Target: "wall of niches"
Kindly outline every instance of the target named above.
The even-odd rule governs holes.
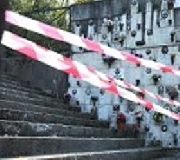
[[[73,30],[77,35],[97,41],[114,48],[128,52],[138,57],[163,63],[179,69],[180,67],[180,47],[179,43],[180,39],[180,33],[178,15],[179,12],[180,2],[167,0],[157,1],[139,1],[133,0],[131,1],[116,1],[107,1],[84,4],[72,7],[72,26]],[[126,115],[127,123],[130,124],[136,124],[137,113],[142,113],[143,117],[140,127],[142,132],[146,134],[147,145],[151,145],[174,146],[172,147],[180,146],[179,138],[180,140],[180,125],[175,121],[165,116],[162,116],[152,111],[147,110],[143,107],[130,102],[116,95],[111,94],[94,87],[87,83],[70,76],[69,81],[70,85],[69,92],[79,104],[84,112],[90,112],[93,106],[96,105],[98,112],[98,119],[110,120],[113,113],[113,105],[119,105],[120,107],[119,111]],[[74,52],[73,59],[81,62],[86,65],[91,66],[104,73],[112,76],[120,80],[123,80],[136,86],[145,88],[149,91],[178,101],[180,100],[180,79],[179,77],[153,70],[152,69],[134,65],[124,61],[116,60],[111,63],[107,63],[102,55],[91,52],[88,52],[81,48],[72,46],[72,51]],[[155,99],[145,94],[145,98],[169,110],[180,112],[179,107],[171,106],[161,101]],[[96,8],[94,12],[89,12],[94,6],[98,8],[97,6],[101,7],[99,14],[93,17],[96,13]],[[96,103],[92,103],[92,96],[97,98]],[[82,27],[86,28],[86,34],[82,32]],[[110,9],[106,7],[107,3],[112,8]],[[158,115],[160,118],[158,121],[157,119]]]

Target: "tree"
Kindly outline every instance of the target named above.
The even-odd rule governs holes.
[[[56,0],[17,0],[11,0],[10,3],[11,9],[21,14],[34,19],[41,21],[53,26],[66,30],[68,30],[69,27],[66,20],[67,20],[67,16],[66,14],[69,8],[68,6],[65,6],[67,0],[58,1]],[[11,31],[39,44],[58,52],[63,52],[65,47],[66,48],[67,44],[62,42],[62,43],[56,41],[46,37],[39,35],[36,33],[20,28],[14,26],[10,26],[9,29]]]

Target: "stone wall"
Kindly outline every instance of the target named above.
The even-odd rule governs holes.
[[[48,93],[53,93],[51,94],[58,96],[56,97],[62,98],[63,94],[66,92],[67,88],[68,77],[67,74],[64,73],[48,66],[39,62],[30,60],[23,61],[21,57],[17,57],[19,58],[2,58],[1,61],[1,69],[0,67],[1,73],[5,73],[18,77],[20,80],[29,81],[32,86],[32,87],[36,87],[41,89]]]
[[[175,68],[180,68],[180,35],[179,22],[180,16],[179,12],[180,4],[180,0],[176,0],[173,7],[169,6],[169,1],[165,0],[144,1],[132,0],[132,4],[130,0],[115,1],[117,0],[105,0],[96,2],[73,6],[71,10],[72,16],[71,16],[73,32],[79,36],[83,36],[102,43],[118,50],[125,51],[137,57],[162,63]],[[141,130],[146,133],[147,143],[148,145],[157,140],[162,143],[162,146],[169,146],[180,147],[180,141],[175,144],[175,140],[180,138],[180,126],[172,119],[165,116],[161,116],[163,117],[160,123],[155,121],[156,112],[147,110],[142,106],[130,102],[116,95],[111,94],[107,92],[104,93],[99,89],[70,75],[69,79],[70,85],[69,92],[81,105],[83,111],[88,112],[95,106],[97,109],[98,118],[108,120],[112,119],[114,113],[113,110],[113,106],[119,105],[119,112],[123,113],[126,117],[126,123],[133,124],[137,124],[136,113],[140,112],[143,116],[140,126]],[[168,88],[173,87],[173,89],[178,95],[174,99],[180,102],[180,78],[171,74],[166,74],[162,72],[141,66],[138,66],[124,61],[116,60],[109,67],[101,55],[90,51],[89,52],[77,47],[72,46],[72,51],[74,52],[73,59],[93,68],[108,75],[112,76],[118,80],[123,80],[132,84],[146,89],[155,94],[159,94],[163,97],[171,99],[171,95],[168,91]],[[153,98],[145,94],[145,99],[157,104],[170,111],[180,113],[179,107],[174,106]],[[162,129],[163,125],[168,125],[168,130],[164,132]],[[92,97],[98,98],[95,104],[92,103]],[[156,84],[156,76],[160,77]],[[112,24],[109,31],[109,24]],[[148,127],[148,131],[144,129]]]

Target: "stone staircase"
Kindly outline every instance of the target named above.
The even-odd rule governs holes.
[[[176,152],[173,150],[163,150],[160,148],[144,148],[145,142],[142,138],[138,138],[137,133],[127,126],[123,132],[118,133],[114,133],[109,130],[108,122],[104,121],[93,120],[89,114],[85,113],[81,113],[81,109],[79,107],[75,107],[65,104],[60,100],[52,96],[47,94],[36,88],[32,88],[28,82],[22,82],[11,76],[5,75],[0,75],[0,159],[14,157],[27,157],[27,159],[49,159],[72,160],[78,159],[79,160],[101,160],[99,159],[108,160],[125,160],[123,159],[132,160],[145,160],[165,157],[165,155]]]

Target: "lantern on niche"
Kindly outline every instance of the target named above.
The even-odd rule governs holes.
[[[88,22],[91,27],[93,24],[94,24],[92,19],[90,20],[88,21],[90,22]]]
[[[120,74],[120,72],[119,68],[117,68],[116,67],[115,72],[116,75]]]
[[[119,111],[120,107],[120,105],[119,104],[115,104],[114,106],[113,104],[113,111]]]
[[[78,27],[80,27],[80,22],[77,22],[76,25]]]
[[[172,24],[172,19],[169,19],[168,22],[171,27]]]
[[[102,54],[102,58],[105,64],[106,63],[107,63],[109,68],[110,68],[112,64],[116,59],[113,57],[108,56],[104,54]]]
[[[167,90],[167,92],[171,100],[173,100],[177,98],[178,98],[178,92],[176,88],[171,86],[169,86]]]
[[[148,37],[149,36],[153,34],[153,30],[152,29],[148,29],[147,32]]]
[[[180,90],[180,84],[178,84],[178,90]]]
[[[129,101],[127,101],[127,107],[128,111],[133,112],[135,109],[135,104],[133,102]]]
[[[145,131],[148,132],[149,132],[150,128],[149,130],[149,126],[146,125],[144,128]]]
[[[107,39],[107,34],[102,34],[102,39],[105,40]]]
[[[104,90],[102,89],[100,89],[100,94],[103,95],[104,95]]]
[[[125,44],[124,43],[126,37],[123,33],[120,37],[119,35],[118,42],[120,43],[121,47]]]
[[[151,74],[152,71],[151,68],[147,68],[146,71],[147,74]]]
[[[165,124],[161,126],[161,131],[163,132],[167,132],[168,129],[167,124],[166,126]]]
[[[158,94],[162,95],[164,92],[164,86],[160,85],[159,87],[158,85]]]
[[[134,85],[139,86],[140,84],[140,79],[136,79],[136,84]]]
[[[147,55],[151,54],[151,50],[149,49],[147,49],[146,52]]]
[[[79,107],[80,103],[79,101],[78,101],[76,101],[76,105],[78,105]]]
[[[170,33],[171,41],[172,42],[176,41],[175,40],[175,36],[176,32],[174,31],[173,31]]]
[[[123,31],[124,24],[122,23],[120,23],[119,28],[120,26],[120,31]]]
[[[131,36],[134,37],[136,36],[136,31],[135,30],[131,32]]]
[[[157,84],[161,79],[162,76],[161,75],[153,74],[152,78],[155,86],[156,84],[157,86]]]
[[[176,54],[171,54],[171,65],[174,65],[176,56]]]
[[[139,59],[140,58],[143,58],[143,55],[142,54],[138,54]]]
[[[96,96],[91,96],[91,100],[94,106],[95,106],[95,103],[100,99]]]
[[[81,85],[80,81],[77,81],[77,86],[81,87]]]
[[[72,92],[73,95],[77,94],[77,90],[75,89],[73,89]]]
[[[175,146],[179,145],[178,144],[178,138],[177,134],[173,134],[173,141]]]
[[[114,23],[113,22],[109,17],[107,23],[108,32],[112,33],[111,32],[113,31]]]
[[[163,115],[160,113],[156,113],[158,112],[154,113],[153,118],[153,120],[157,123],[161,123],[163,120]]]
[[[127,30],[130,31],[131,29],[131,23],[128,19],[127,24]]]
[[[140,126],[140,124],[143,119],[143,113],[140,111],[136,112],[135,113],[135,117],[137,121],[139,128]]]
[[[156,22],[157,26],[160,27],[160,21],[159,18]]]
[[[137,29],[140,30],[141,28],[141,24],[139,22],[137,25]]]
[[[131,54],[136,54],[136,49],[132,48],[130,51]]]
[[[71,99],[71,95],[67,92],[68,93],[65,93],[63,97],[63,101],[65,104],[69,103]]]
[[[166,46],[163,46],[161,50],[162,54],[167,54],[169,51],[168,46],[164,45]]]
[[[116,33],[114,36],[114,41],[118,41],[119,39],[119,35]]]
[[[178,124],[178,120],[174,120],[174,125],[177,126]]]

